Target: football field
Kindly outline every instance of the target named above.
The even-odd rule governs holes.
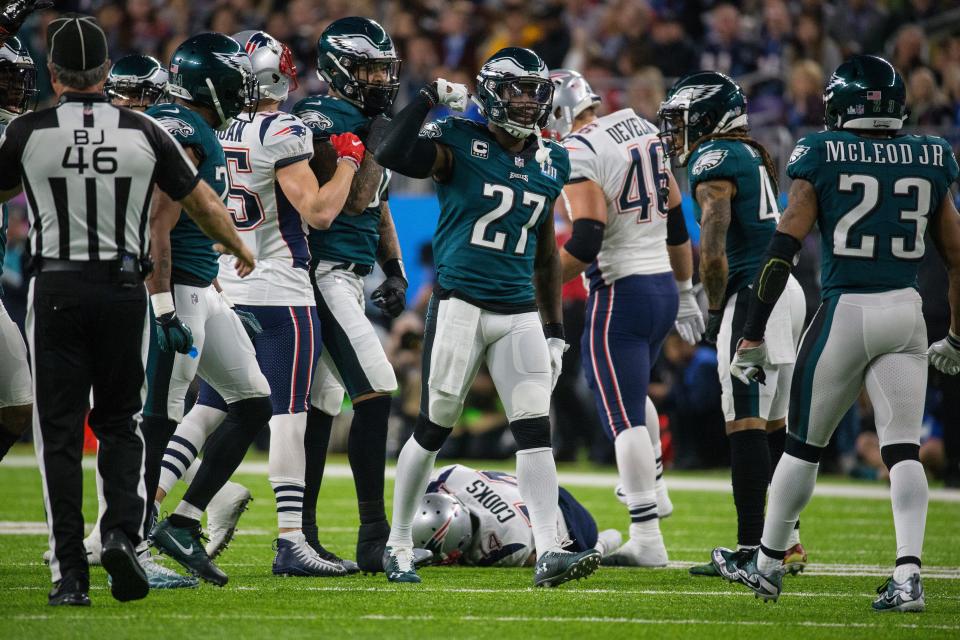
[[[960,638],[960,493],[932,490],[923,562],[927,609],[923,614],[876,614],[869,608],[876,588],[888,575],[896,547],[886,486],[824,478],[802,519],[802,538],[812,561],[804,575],[784,578],[785,592],[778,603],[762,603],[745,588],[714,578],[690,578],[686,566],[707,560],[711,547],[735,543],[735,518],[728,478],[722,473],[668,473],[675,513],[661,524],[672,564],[657,570],[601,568],[590,579],[551,589],[531,588],[532,569],[426,568],[421,585],[391,585],[382,574],[334,579],[274,578],[270,572],[275,521],[272,492],[265,476],[266,461],[249,460],[235,479],[248,486],[256,499],[241,520],[238,535],[218,563],[231,577],[225,589],[203,584],[197,590],[155,591],[145,600],[121,605],[110,597],[103,569],[91,567],[91,609],[47,607],[49,574],[40,557],[46,547],[39,475],[26,448],[20,447],[0,465],[0,638],[277,638],[397,637],[412,638],[557,638],[714,637],[835,638]],[[358,521],[353,486],[344,458],[332,458],[320,497],[321,542],[342,555],[352,558]],[[615,527],[626,533],[626,512],[613,495],[613,471],[561,466],[561,482],[593,512],[601,529]],[[89,526],[97,514],[93,474],[87,458],[84,503]],[[508,461],[487,468],[513,469]],[[172,511],[176,494],[163,506]]]

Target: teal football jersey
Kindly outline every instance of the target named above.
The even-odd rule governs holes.
[[[824,299],[847,292],[870,293],[917,286],[917,271],[925,253],[924,234],[930,215],[936,212],[958,175],[958,163],[947,141],[937,136],[902,135],[887,139],[868,138],[849,131],[823,131],[799,140],[787,164],[788,177],[809,181],[816,191],[819,210],[818,217],[822,246],[822,295]]]
[[[688,162],[688,176],[696,220],[700,223],[702,211],[695,197],[697,185],[702,182],[727,179],[736,185],[736,194],[731,203],[731,219],[726,236],[726,250],[728,265],[726,299],[751,284],[760,266],[768,244],[775,231],[781,213],[776,188],[758,151],[749,144],[732,140],[711,140],[696,148]]]
[[[158,121],[182,146],[192,148],[199,159],[198,173],[225,202],[229,185],[225,157],[222,147],[212,127],[197,113],[184,106],[175,104],[162,104],[151,107],[146,113]],[[207,237],[185,211],[181,211],[179,219],[170,234],[172,254],[172,281],[190,285],[210,284],[218,273],[218,253],[212,249],[213,241]]]
[[[309,244],[313,263],[319,260],[338,262],[346,262],[370,266],[374,264],[379,243],[379,227],[381,215],[381,204],[388,200],[387,189],[391,175],[390,170],[384,170],[374,199],[360,215],[353,216],[339,215],[327,230],[310,229]],[[370,119],[363,115],[357,107],[347,101],[331,96],[312,96],[299,101],[291,111],[310,128],[315,138],[326,138],[331,135],[349,132],[358,134],[368,126]]]
[[[532,280],[537,240],[542,224],[552,213],[552,205],[569,178],[570,166],[567,150],[552,141],[546,141],[552,163],[539,164],[535,161],[536,143],[528,144],[522,152],[515,154],[502,148],[484,125],[463,118],[452,117],[426,124],[420,134],[448,147],[453,155],[453,169],[449,180],[436,184],[441,216],[432,243],[439,287],[460,293],[468,299],[498,307],[529,307],[536,304]]]

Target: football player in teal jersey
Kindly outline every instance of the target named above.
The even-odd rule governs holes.
[[[549,403],[565,347],[560,300],[561,272],[552,216],[553,204],[570,175],[569,156],[562,146],[539,137],[552,105],[553,88],[545,63],[530,49],[507,47],[489,58],[478,73],[475,100],[487,121],[484,125],[454,116],[422,126],[431,108],[441,103],[461,112],[466,105],[466,87],[439,79],[423,88],[392,122],[374,155],[381,165],[415,178],[434,177],[441,213],[433,244],[438,282],[427,313],[420,414],[414,433],[400,452],[394,496],[393,524],[383,568],[392,582],[421,582],[413,566],[411,524],[437,454],[462,411],[464,398],[481,363],[485,362],[497,387],[517,443],[517,477],[520,491],[528,510],[538,553],[533,585],[552,586],[590,575],[600,563],[600,554],[595,548],[574,553],[563,551],[557,538],[556,510],[558,487],[550,437]]]
[[[799,140],[786,169],[793,180],[786,209],[755,278],[746,324],[731,371],[743,380],[761,379],[768,360],[769,316],[782,291],[801,244],[816,223],[820,229],[822,257],[822,304],[802,340],[790,398],[787,448],[772,480],[768,513],[759,550],[747,558],[732,559],[715,549],[714,560],[726,578],[744,583],[760,597],[776,600],[782,589],[782,562],[793,525],[813,493],[820,457],[838,423],[865,385],[873,406],[883,461],[888,468],[897,548],[894,574],[881,586],[872,606],[875,611],[922,611],[925,605],[920,569],[928,497],[927,480],[919,458],[919,444],[929,363],[948,376],[960,373],[960,219],[950,189],[960,170],[948,141],[935,136],[900,134],[907,112],[904,82],[892,65],[877,56],[855,56],[837,67],[824,92],[826,130]],[[929,348],[917,285],[917,270],[925,252],[924,235],[928,231],[949,272],[950,332]]]
[[[760,544],[767,486],[783,451],[790,380],[805,313],[803,292],[794,278],[788,279],[787,294],[777,309],[771,341],[775,355],[764,385],[751,380],[747,385],[730,375],[730,362],[743,329],[751,281],[780,216],[775,167],[765,148],[747,135],[746,99],[739,85],[719,72],[703,71],[681,78],[671,89],[660,109],[661,135],[679,164],[686,167],[696,216],[701,226],[700,276],[708,302],[707,340],[716,343],[727,435],[730,443],[732,487],[738,522],[737,553],[746,555]],[[786,560],[792,571],[801,571],[807,558],[796,530]],[[690,568],[692,575],[719,575],[711,562]]]
[[[2,303],[3,289],[0,285],[0,353],[5,354],[0,369],[0,461],[31,424],[33,396],[31,379],[25,343],[19,329],[7,313]],[[9,121],[34,107],[36,100],[36,67],[27,50],[16,37],[9,37],[0,44],[0,135]],[[6,249],[8,218],[8,209],[4,203],[0,208],[0,274],[2,274]]]
[[[150,56],[139,54],[131,54],[120,59],[112,66],[103,89],[113,105],[126,107],[139,111],[144,111],[154,105],[168,100],[167,87],[169,76],[167,69],[157,60]]]
[[[374,327],[365,314],[363,280],[378,262],[387,277],[373,295],[374,301],[392,318],[404,310],[407,285],[399,245],[388,202],[389,170],[384,170],[368,152],[353,182],[344,212],[326,230],[310,229],[311,273],[324,348],[313,379],[307,429],[307,463],[302,526],[308,542],[322,557],[336,557],[321,546],[317,535],[316,506],[334,416],[340,412],[345,388],[354,408],[347,448],[357,494],[360,521],[355,562],[342,561],[348,569],[374,573],[382,570],[382,556],[390,530],[384,508],[384,476],[390,396],[397,388],[397,379]],[[352,132],[368,140],[372,126],[386,123],[382,115],[390,108],[399,87],[398,71],[400,64],[391,38],[378,23],[363,17],[348,17],[331,22],[318,39],[317,62],[320,76],[329,84],[329,95],[306,97],[291,111],[312,129],[315,153],[312,165],[321,183],[328,180],[337,159],[326,141],[331,135]]]

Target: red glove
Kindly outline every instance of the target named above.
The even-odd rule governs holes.
[[[339,159],[344,159],[353,163],[356,169],[358,169],[364,157],[365,151],[365,147],[362,141],[355,134],[347,132],[342,134],[332,135],[329,140]]]

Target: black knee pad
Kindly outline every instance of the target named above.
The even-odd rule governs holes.
[[[264,426],[268,424],[273,412],[272,404],[268,396],[243,399],[229,405],[228,412],[238,428],[242,429],[254,438]]]
[[[897,463],[910,460],[919,461],[919,444],[909,443],[892,444],[881,446],[881,457],[888,470],[892,469]]]
[[[784,448],[784,453],[805,461],[815,464],[819,464],[823,453],[823,448],[812,445],[801,441],[789,433]]]
[[[429,451],[439,451],[452,430],[433,423],[425,415],[420,414],[414,429],[413,437],[423,448]]]
[[[552,448],[550,429],[550,422],[547,416],[542,417],[517,420],[510,423],[511,430],[517,443],[518,451],[537,448]]]

